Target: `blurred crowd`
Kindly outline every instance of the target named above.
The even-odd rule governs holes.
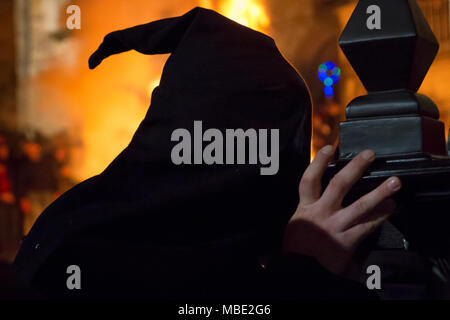
[[[47,206],[63,192],[70,188],[74,183],[70,169],[70,142],[68,136],[63,133],[50,137],[46,137],[38,133],[33,133],[28,135],[11,132],[0,132],[0,254],[12,246],[17,246],[24,235],[28,233],[37,218]]]

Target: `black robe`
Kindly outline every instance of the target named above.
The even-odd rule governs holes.
[[[160,84],[153,92],[149,110],[130,143],[102,173],[79,184],[61,196],[44,211],[23,243],[14,263],[14,269],[27,283],[47,297],[82,298],[248,298],[292,298],[343,297],[342,292],[357,292],[354,297],[362,297],[359,287],[327,273],[313,259],[299,256],[285,256],[280,253],[281,242],[285,226],[298,204],[298,185],[302,174],[309,163],[311,132],[311,101],[307,87],[297,72],[282,56],[271,38],[232,21],[211,10],[195,8],[184,15],[110,33],[89,60],[90,67],[95,68],[106,56],[133,49],[146,54],[172,53],[163,70]],[[178,128],[192,129],[194,121],[202,121],[203,129],[216,128],[223,132],[227,129],[279,129],[279,172],[274,175],[260,175],[260,165],[249,164],[223,165],[174,165],[170,157],[172,148],[171,133]],[[68,290],[66,285],[68,265],[77,265],[81,268],[82,290]]]

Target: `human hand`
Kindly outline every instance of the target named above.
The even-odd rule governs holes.
[[[299,188],[300,196],[300,202],[296,211],[286,227],[283,244],[284,252],[297,253],[314,257],[324,267],[334,274],[344,275],[352,271],[356,264],[353,258],[355,252],[359,244],[393,213],[395,206],[395,202],[389,198],[401,188],[401,182],[396,176],[388,179],[376,189],[362,197],[346,208],[342,208],[342,201],[351,188],[360,178],[375,158],[374,152],[370,150],[363,151],[333,177],[322,195],[321,179],[333,154],[333,146],[326,146],[319,151],[314,160],[309,166],[302,177]]]

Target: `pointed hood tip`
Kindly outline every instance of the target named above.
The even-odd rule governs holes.
[[[101,63],[96,61],[95,62],[94,56],[93,58],[93,54],[89,59],[88,62],[89,69],[93,70],[94,69]]]

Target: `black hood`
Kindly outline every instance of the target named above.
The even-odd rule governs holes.
[[[298,205],[298,185],[300,178],[310,159],[311,121],[311,102],[307,87],[297,72],[281,55],[272,38],[236,23],[211,10],[196,8],[181,16],[157,21],[110,33],[89,59],[89,68],[95,68],[108,56],[130,50],[148,54],[171,53],[162,73],[160,85],[154,89],[148,111],[129,144],[102,173],[79,184],[64,194],[46,209],[36,222],[20,250],[15,263],[16,270],[29,282],[33,279],[36,271],[45,263],[49,256],[64,248],[67,243],[83,242],[93,249],[100,241],[105,245],[151,246],[173,246],[179,248],[214,248],[212,255],[219,257],[221,265],[231,263],[222,252],[245,252],[244,256],[250,259],[279,244],[284,226]],[[260,165],[250,164],[173,164],[170,153],[176,142],[171,141],[171,133],[180,127],[192,131],[194,121],[202,121],[203,130],[215,128],[223,132],[227,129],[279,129],[279,169],[275,175],[261,175]]]

